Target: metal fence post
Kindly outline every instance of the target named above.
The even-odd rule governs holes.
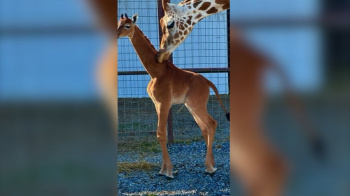
[[[168,140],[168,144],[173,144],[173,121],[172,108],[170,108],[168,117],[167,130]],[[162,7],[162,0],[158,0],[158,22],[164,15],[164,11]],[[162,33],[160,25],[159,26],[159,44],[161,41]],[[169,59],[169,61],[173,62],[172,54]]]
[[[227,43],[228,55],[227,53],[228,61],[228,71],[229,69],[228,74],[228,93],[230,96],[230,9],[228,9],[227,12]]]

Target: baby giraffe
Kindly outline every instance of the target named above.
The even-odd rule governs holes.
[[[174,64],[167,60],[159,64],[157,58],[157,51],[149,40],[135,24],[139,16],[136,14],[130,19],[125,13],[125,18],[122,14],[118,24],[117,35],[118,38],[127,37],[129,38],[139,58],[151,79],[147,87],[147,91],[155,106],[158,117],[158,122],[156,134],[162,149],[163,162],[159,174],[164,175],[169,178],[173,178],[172,166],[166,144],[166,128],[169,111],[172,105],[184,103],[194,118],[201,130],[207,146],[207,151],[205,160],[206,172],[212,174],[217,170],[214,166],[214,159],[212,150],[215,131],[218,123],[207,113],[207,103],[209,95],[209,87],[213,89],[221,106],[225,112],[229,120],[229,114],[225,108],[221,100],[215,85],[200,74],[195,73],[177,68]]]

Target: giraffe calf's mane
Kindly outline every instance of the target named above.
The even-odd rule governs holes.
[[[142,32],[140,28],[136,25],[137,28],[134,28],[138,31],[141,32],[141,33],[145,39],[146,41],[147,39],[147,41],[152,48],[154,53],[157,54],[158,52],[148,37]]]

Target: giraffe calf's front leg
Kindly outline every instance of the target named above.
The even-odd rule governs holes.
[[[171,104],[157,103],[156,105],[158,117],[158,121],[157,138],[160,143],[162,149],[162,153],[163,161],[160,172],[158,174],[163,175],[169,178],[174,178],[172,171],[172,166],[168,152],[166,144],[167,140],[166,135],[166,128],[169,111]]]
[[[162,148],[162,153],[163,161],[161,166],[161,170],[159,172],[160,175],[163,175],[169,178],[174,178],[172,171],[172,166],[168,152],[166,145],[166,137],[158,134],[158,129],[157,132],[157,136]]]
[[[162,160],[161,171],[160,169],[159,174],[165,176],[169,178],[174,178],[173,174],[172,173],[172,166],[168,152],[166,146],[166,137],[165,140],[161,137],[158,137],[158,133],[157,132],[157,136],[162,148]]]

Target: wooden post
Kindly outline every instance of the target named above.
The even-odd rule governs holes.
[[[173,121],[172,108],[170,108],[168,118],[167,128],[168,142],[169,145],[173,144]],[[162,7],[162,0],[158,0],[158,22],[164,15],[164,11]],[[159,24],[159,43],[161,42],[162,34],[161,28]],[[169,58],[169,61],[173,62],[172,54]]]

